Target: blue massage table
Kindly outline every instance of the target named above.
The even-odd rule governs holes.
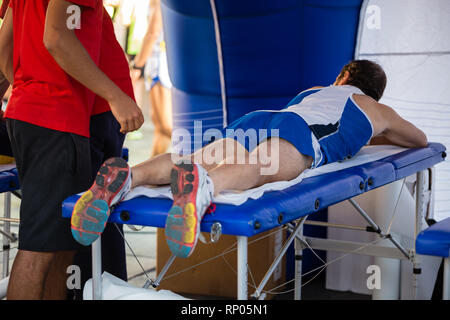
[[[15,194],[20,197],[20,193],[18,193],[19,187],[19,183],[17,171],[14,167],[14,169],[4,170],[6,171],[0,171],[0,193],[4,193],[4,216],[2,220],[3,222],[3,230],[0,230],[3,239],[2,243],[3,243],[2,249],[3,254],[2,275],[1,279],[8,277],[9,273],[9,251],[11,242],[17,241],[17,237],[10,232],[10,223],[16,219],[11,219],[11,196],[13,192]]]
[[[450,217],[434,224],[419,234],[416,240],[416,252],[420,254],[442,257],[444,258],[444,268],[443,291],[443,300],[450,300]]]
[[[19,189],[19,184],[17,170],[16,168],[4,171],[0,171],[0,193],[9,192],[15,191]]]
[[[303,249],[307,248],[348,252],[358,247],[362,243],[305,237],[302,232],[307,216],[336,203],[348,200],[369,225],[360,229],[376,233],[381,237],[390,240],[396,247],[367,246],[362,254],[409,260],[413,263],[416,277],[420,272],[420,259],[415,253],[415,248],[407,249],[402,247],[392,235],[384,233],[377,225],[352,198],[369,191],[415,174],[417,175],[416,192],[416,219],[415,236],[422,230],[422,217],[428,216],[433,202],[431,180],[434,165],[445,160],[446,154],[444,145],[437,143],[430,143],[426,148],[406,150],[380,160],[353,167],[308,178],[299,183],[281,191],[269,191],[256,201],[252,199],[239,206],[218,204],[214,213],[205,215],[201,224],[202,232],[211,232],[216,239],[222,233],[237,236],[238,263],[237,263],[238,299],[248,299],[247,284],[247,255],[248,237],[285,225],[291,232],[280,252],[253,295],[254,298],[262,298],[263,288],[291,244],[295,242],[295,289],[295,299],[301,299],[301,259]],[[122,202],[112,209],[109,221],[114,223],[164,228],[167,214],[171,206],[171,199],[138,197],[131,200]],[[93,245],[93,298],[101,298],[101,256],[99,239]],[[63,204],[63,216],[70,217],[75,203],[80,196],[76,195],[68,198]],[[175,258],[173,255],[169,260],[152,285],[156,287]]]

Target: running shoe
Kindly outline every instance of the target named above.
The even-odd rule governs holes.
[[[170,249],[175,256],[184,258],[189,257],[193,252],[200,234],[200,224],[201,220],[211,203],[214,192],[212,181],[208,175],[207,171],[200,165],[182,162],[175,165],[171,172],[171,188],[174,202],[172,207],[169,212],[166,222],[165,230],[166,240]]]
[[[101,234],[104,230],[110,213],[110,208],[117,203],[122,200],[131,187],[131,170],[125,160],[121,158],[111,158],[106,161],[99,170],[94,183],[91,188],[82,195],[76,203],[72,212],[71,225],[72,234],[75,240],[83,245],[87,246],[93,243]]]

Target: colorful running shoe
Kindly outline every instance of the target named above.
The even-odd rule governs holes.
[[[200,232],[200,222],[211,202],[214,193],[212,181],[208,175],[207,171],[199,165],[188,163],[179,163],[174,166],[171,172],[171,188],[174,200],[173,205],[169,212],[166,222],[165,230],[166,240],[172,253],[178,257],[186,258],[192,254],[196,245]]]
[[[83,245],[87,246],[93,243],[103,232],[110,214],[110,207],[122,200],[131,187],[131,170],[125,160],[121,158],[111,158],[106,161],[99,170],[94,183],[90,189],[83,194],[75,204],[71,220],[71,228],[74,239]]]

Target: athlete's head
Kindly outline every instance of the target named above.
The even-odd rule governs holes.
[[[367,60],[354,60],[343,67],[334,84],[335,85],[351,85],[357,87],[365,94],[371,97],[377,101],[381,98],[385,89],[387,80],[384,70],[375,62]]]

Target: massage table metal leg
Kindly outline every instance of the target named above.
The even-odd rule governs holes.
[[[144,285],[144,288],[148,288],[149,284],[150,285],[154,288],[158,287],[162,279],[165,275],[170,267],[173,263],[176,258],[176,257],[173,253],[166,263],[163,268],[154,281],[146,282],[146,285]]]
[[[450,300],[450,254],[449,257],[445,258],[444,261],[444,266],[443,293],[443,300]]]
[[[238,280],[237,287],[237,300],[248,300],[248,291],[247,287],[248,275],[248,238],[244,236],[238,236],[237,239],[237,282]]]
[[[102,264],[101,241],[101,236],[92,244],[92,294],[93,300],[102,300]]]
[[[369,216],[358,204],[355,200],[351,199],[348,200],[353,206],[360,214],[369,224],[373,230],[374,232],[378,233],[380,237],[385,238],[386,238],[400,250],[405,257],[409,259],[411,257],[410,254],[407,249],[406,249],[394,238],[393,238],[391,234],[385,234],[380,228]]]
[[[303,217],[305,218],[301,221],[299,230],[296,232],[296,236],[294,244],[295,256],[295,266],[294,283],[295,287],[294,294],[294,300],[301,300],[302,277],[302,264],[303,254],[304,242],[306,241],[303,237],[303,224],[307,217]]]
[[[415,224],[414,239],[418,239],[417,238],[422,229],[422,219],[425,217],[427,209],[427,191],[425,187],[425,175],[428,170],[425,170],[417,172],[416,177],[416,211]],[[420,259],[416,252],[416,245],[414,240],[414,254],[412,259],[413,267],[413,299],[417,299],[418,289],[418,278],[421,272]]]
[[[434,213],[435,193],[435,189],[436,171],[435,167],[433,167],[428,169],[428,187],[425,192],[426,196],[426,211],[425,220],[429,225],[436,222],[434,218]]]
[[[8,277],[9,273],[9,267],[10,247],[11,240],[10,236],[10,221],[5,220],[9,219],[11,215],[11,193],[6,191],[4,198],[4,217],[5,218],[3,229],[3,252],[2,279]]]
[[[286,242],[266,273],[256,290],[252,297],[259,298],[261,297],[261,293],[268,281],[279,264],[284,256],[286,252],[292,243],[296,238],[301,230],[303,226],[303,222],[305,221],[306,217],[302,217],[299,221]]]

